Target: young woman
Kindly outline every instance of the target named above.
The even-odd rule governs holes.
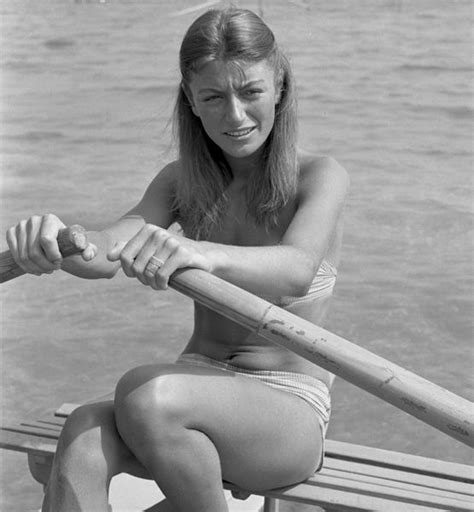
[[[17,263],[27,272],[39,274],[61,269],[83,278],[112,278],[121,266],[126,275],[158,290],[166,290],[170,276],[180,267],[201,268],[286,308],[315,323],[322,324],[334,286],[342,236],[342,211],[348,185],[347,173],[332,159],[296,152],[296,109],[294,85],[289,63],[279,49],[271,31],[258,16],[246,9],[210,10],[195,21],[185,35],[180,52],[181,82],[175,110],[179,139],[179,159],[166,166],[151,183],[137,206],[104,231],[89,233],[91,242],[81,255],[62,260],[56,241],[57,233],[64,225],[55,215],[34,216],[7,231],[8,244]],[[111,478],[122,471],[154,479],[168,499],[162,510],[178,512],[226,512],[222,483],[223,479],[250,491],[278,487],[302,481],[322,466],[324,436],[329,418],[331,377],[328,373],[291,352],[270,343],[203,306],[196,304],[194,333],[176,364],[150,364],[131,370],[119,381],[113,401],[81,406],[69,418],[61,435],[43,511],[107,511],[107,492]],[[168,229],[176,221],[184,228],[184,237]]]

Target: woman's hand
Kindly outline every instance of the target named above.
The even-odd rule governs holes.
[[[67,226],[56,216],[52,214],[47,214],[42,216],[33,216],[20,222],[7,230],[6,238],[11,253],[16,263],[27,273],[33,274],[38,276],[45,273],[51,273],[61,268],[63,259],[58,246],[57,239],[59,231]],[[81,254],[84,261],[89,261],[93,259],[97,253],[97,249],[94,245],[89,243]]]
[[[171,233],[167,230],[151,224],[146,224],[128,243],[122,242],[117,243],[108,254],[109,261],[120,261],[124,272],[128,277],[136,277],[140,282],[157,290],[163,290],[167,289],[170,276],[179,268],[192,267],[212,272],[213,266],[210,256],[204,250],[200,243]]]

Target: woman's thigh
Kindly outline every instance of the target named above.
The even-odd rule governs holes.
[[[211,369],[177,364],[173,365],[150,365],[138,368],[126,378],[125,388],[132,393],[154,394],[156,401],[150,400],[148,404],[156,403],[158,415],[163,398],[177,408],[186,428],[197,430],[208,436],[217,449],[221,462],[223,479],[250,490],[265,489],[287,485],[306,479],[319,465],[323,447],[320,425],[315,411],[299,397],[273,388],[254,379],[218,369]]]

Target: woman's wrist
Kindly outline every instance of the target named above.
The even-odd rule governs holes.
[[[203,241],[199,242],[208,261],[210,266],[209,271],[216,275],[220,275],[227,267],[229,258],[227,253],[223,249],[220,244],[213,243],[211,242]]]

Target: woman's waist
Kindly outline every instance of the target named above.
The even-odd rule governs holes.
[[[199,354],[219,362],[246,370],[255,371],[274,371],[298,373],[307,375],[321,380],[330,388],[333,379],[330,373],[287,349],[276,345],[256,335],[250,335],[244,340],[231,342],[210,337],[203,338],[199,337],[195,333],[184,350],[183,354]]]

